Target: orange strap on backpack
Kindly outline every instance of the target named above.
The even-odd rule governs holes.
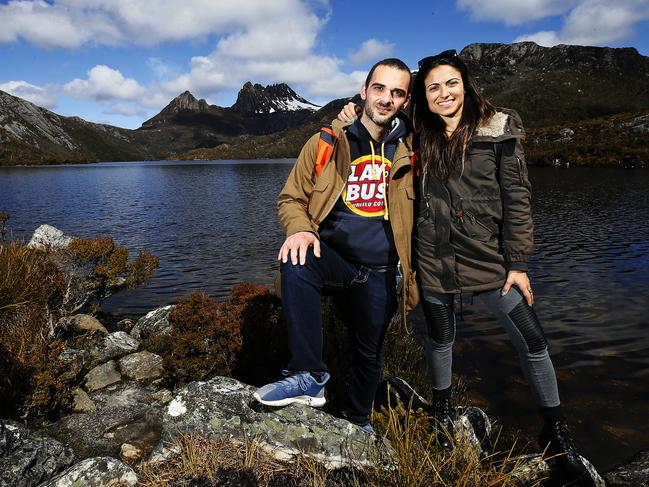
[[[332,155],[335,145],[337,139],[331,127],[327,126],[328,127],[322,127],[320,131],[320,137],[318,143],[315,170],[316,177],[319,177],[325,166],[329,161]]]

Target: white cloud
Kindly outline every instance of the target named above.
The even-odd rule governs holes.
[[[479,21],[487,20],[496,21],[500,21],[508,25],[516,25],[550,16],[563,14],[580,3],[580,0],[457,0],[456,4],[459,9],[470,12],[472,19]]]
[[[86,74],[52,89],[68,96],[102,103],[107,113],[134,114],[139,108],[159,110],[182,91],[189,90],[199,98],[226,100],[248,80],[264,84],[286,82],[304,96],[328,99],[355,94],[365,76],[364,71],[342,72],[343,61],[328,53],[318,52],[317,36],[332,14],[329,0],[201,0],[181,3],[171,0],[11,0],[5,4],[0,4],[0,43],[25,41],[49,48],[77,48],[86,46],[113,45],[121,46],[138,45],[148,46],[165,42],[210,41],[212,46],[191,58],[185,66],[156,57],[145,60],[154,81],[144,83],[124,74],[121,66],[97,65]],[[387,42],[369,38],[354,55],[356,62],[386,55],[395,47]]]
[[[360,64],[385,58],[392,54],[395,45],[386,41],[381,41],[374,38],[371,38],[362,43],[358,50],[350,54],[349,59],[352,64]]]
[[[150,114],[147,110],[140,106],[134,104],[124,103],[115,103],[113,104],[109,104],[106,109],[103,113],[110,115],[115,114],[130,117],[137,117],[141,119],[146,117]]]
[[[359,92],[360,86],[365,80],[367,75],[367,71],[354,71],[348,74],[342,73],[338,73],[326,79],[318,79],[312,82],[309,86],[309,93],[317,96],[329,98],[328,101],[332,98],[338,98],[351,96]]]
[[[545,46],[551,46],[559,44],[600,45],[608,45],[632,35],[636,24],[645,20],[649,19],[649,0],[618,0],[614,3],[604,0],[584,0],[568,14],[562,27],[559,31],[543,31],[520,36],[515,41],[531,40]]]
[[[75,98],[91,99],[99,101],[114,99],[127,100],[137,100],[141,98],[146,94],[146,90],[135,80],[131,78],[125,78],[120,71],[104,65],[97,65],[88,72],[88,78],[84,80],[78,78],[66,83],[63,87],[64,93]]]
[[[0,85],[0,90],[4,91],[12,95],[22,98],[42,107],[49,109],[55,108],[57,101],[55,90],[48,88],[43,88],[29,83],[25,81],[10,81]]]
[[[174,0],[58,0],[9,0],[6,5],[0,5],[0,42],[12,42],[20,38],[41,45],[57,48],[79,47],[86,43],[112,45],[133,43],[143,45],[151,45],[169,41],[173,42],[204,38],[209,35],[220,35],[236,32],[253,37],[261,31],[247,32],[250,25],[267,25],[267,32],[279,23],[279,27],[285,28],[287,23],[298,25],[305,23],[304,30],[316,19],[303,0],[241,0],[234,2],[230,0],[192,0],[181,4]],[[285,32],[276,30],[284,35],[273,38],[273,42],[292,42],[297,40],[291,36],[295,26]],[[268,48],[267,37],[257,35],[256,40],[265,42],[258,47]]]
[[[180,70],[178,66],[174,64],[168,62],[163,59],[155,57],[150,57],[147,61],[147,65],[153,73],[156,79],[168,79],[174,77],[178,75]]]

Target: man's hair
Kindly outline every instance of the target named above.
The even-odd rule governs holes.
[[[399,59],[395,58],[388,58],[377,62],[375,65],[373,65],[368,74],[365,82],[365,86],[368,87],[373,75],[375,70],[380,66],[386,66],[398,69],[399,70],[407,72],[410,76],[411,72],[410,69],[404,62]]]

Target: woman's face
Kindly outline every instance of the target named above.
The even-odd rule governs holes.
[[[432,69],[425,78],[424,83],[426,97],[428,105],[430,111],[444,118],[453,118],[461,115],[464,102],[464,84],[459,70],[452,66],[448,65],[438,65]]]

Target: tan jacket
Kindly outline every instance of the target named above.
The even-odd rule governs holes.
[[[337,139],[331,159],[318,178],[315,173],[316,156],[319,134],[313,135],[304,146],[278,198],[278,209],[280,222],[285,230],[287,237],[301,231],[313,232],[317,237],[319,226],[333,207],[343,190],[351,171],[349,144],[344,129],[347,124],[334,119],[332,127]],[[391,179],[388,189],[388,207],[392,231],[403,274],[402,285],[402,312],[412,309],[418,303],[418,293],[411,262],[411,244],[415,195],[413,183],[411,135],[406,140],[400,141],[395,152],[391,173]]]

